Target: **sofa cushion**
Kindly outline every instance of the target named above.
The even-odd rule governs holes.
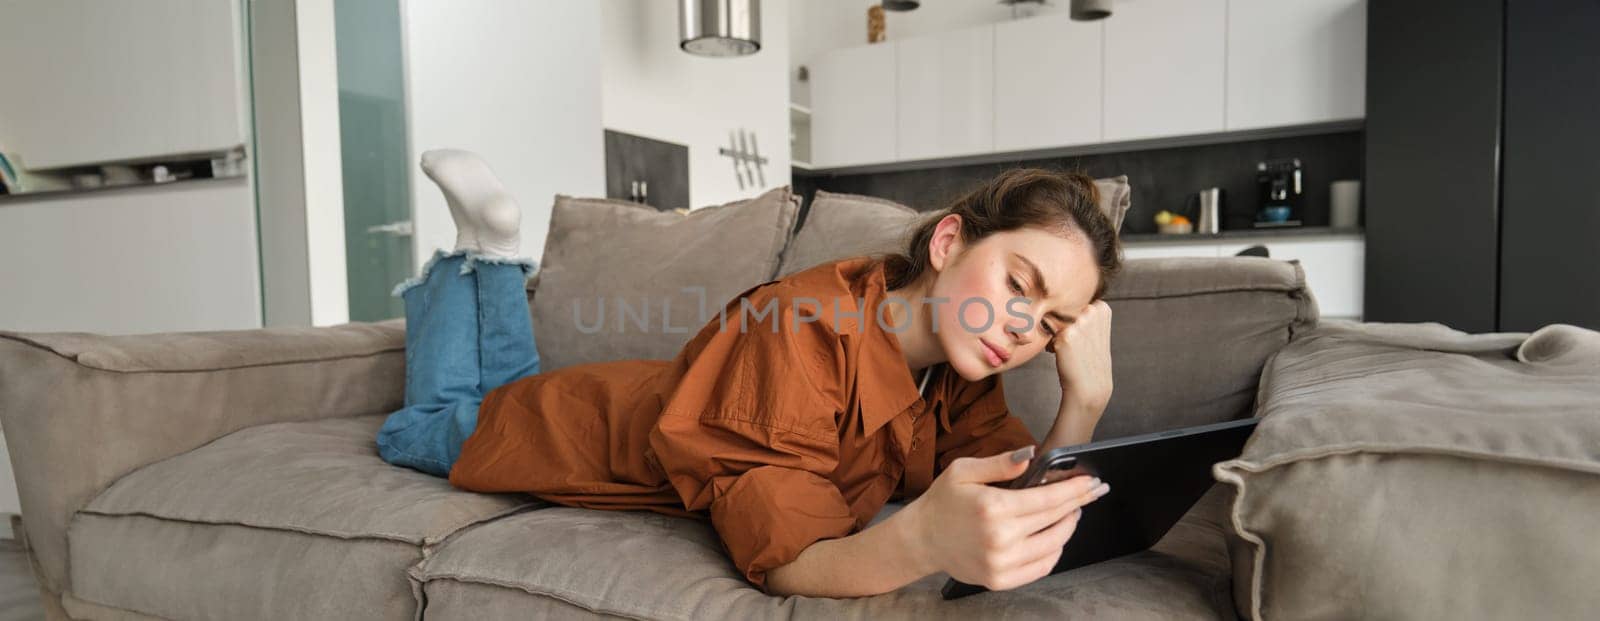
[[[273,424],[243,429],[184,454],[140,468],[113,484],[73,517],[68,534],[72,594],[81,600],[166,618],[399,618],[412,616],[417,606],[405,571],[446,537],[465,526],[539,504],[526,495],[488,495],[456,491],[446,480],[386,464],[376,454],[374,438],[384,416]]]
[[[1123,275],[1105,295],[1113,311],[1112,359],[1115,389],[1094,436],[1100,440],[1231,420],[1250,415],[1260,373],[1267,360],[1297,333],[1316,324],[1316,309],[1297,264],[1256,258],[1196,259],[1139,259],[1126,261]],[[1044,353],[1002,376],[1009,407],[1039,439],[1045,438],[1060,406],[1061,392],[1054,356]]]
[[[725,556],[713,530],[703,522],[648,513],[555,508],[519,514],[476,526],[451,539],[412,573],[422,584],[429,619],[487,619],[624,617],[637,619],[768,618],[864,619],[891,618],[1045,618],[1083,615],[1092,618],[1232,618],[1227,552],[1222,536],[1221,511],[1226,503],[1220,486],[1199,503],[1153,550],[1052,576],[1012,591],[987,593],[945,603],[938,593],[946,577],[935,574],[891,594],[855,599],[769,596],[746,583]]]
[[[784,255],[778,274],[785,276],[823,263],[847,257],[898,251],[907,242],[913,229],[920,221],[921,215],[914,209],[887,199],[817,190],[811,200],[805,217]]]
[[[635,203],[617,200],[556,197],[539,275],[528,286],[538,288],[530,307],[543,370],[554,370],[582,363],[629,359],[671,359],[720,306],[739,292],[774,278],[798,210],[797,199],[786,185],[751,199],[681,213],[660,211]]]
[[[1317,311],[1297,264],[1252,257],[1140,259],[1126,261],[1123,273],[1105,296],[1113,311],[1112,358],[1115,385],[1112,398],[1094,434],[1100,440],[1231,420],[1250,415],[1261,370],[1271,356],[1297,333],[1315,325]],[[1003,375],[1008,407],[1042,440],[1053,423],[1060,404],[1061,392],[1054,356],[1044,353]]]
[[[1251,257],[1142,259],[1126,260],[1122,275],[1105,295],[1114,312],[1112,344],[1115,390],[1095,435],[1103,439],[1224,421],[1251,416],[1260,374],[1269,358],[1299,333],[1316,325],[1319,313],[1299,263]],[[1008,386],[1008,400],[1035,429],[1048,425],[1059,405],[1060,391],[1052,357],[1039,356],[1034,387],[1014,400]]]
[[[1239,490],[1230,517],[1239,609],[1254,618],[1427,618],[1431,619],[1592,618],[1600,606],[1600,546],[1593,543],[1595,516],[1600,515],[1600,333],[1555,325],[1531,334],[1466,335],[1438,325],[1354,324],[1334,321],[1300,337],[1274,357],[1261,382],[1263,420],[1239,459],[1217,465],[1216,476]]]

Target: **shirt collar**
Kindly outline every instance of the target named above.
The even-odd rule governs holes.
[[[898,337],[878,322],[876,314],[879,304],[888,296],[882,261],[874,261],[860,278],[863,299],[865,303],[863,320],[860,331],[863,336],[857,373],[857,388],[865,434],[869,436],[904,412],[921,398],[917,385],[920,373],[914,376],[909,367]],[[938,405],[944,401],[948,386],[947,378],[948,364],[935,364],[929,383],[929,407],[940,410],[940,425],[948,431],[948,420]]]

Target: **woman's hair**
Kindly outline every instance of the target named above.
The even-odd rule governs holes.
[[[950,213],[960,215],[962,242],[969,247],[990,234],[1028,228],[1038,228],[1063,236],[1079,234],[1090,244],[1098,266],[1099,280],[1094,296],[1097,301],[1102,297],[1113,278],[1121,269],[1121,251],[1117,233],[1109,217],[1099,206],[1099,192],[1092,178],[1082,173],[1052,171],[1033,168],[1018,168],[1006,171],[955,200],[945,208],[923,219],[912,233],[909,245],[904,254],[889,254],[883,257],[887,289],[898,289],[915,282],[930,266],[928,247],[938,222]]]

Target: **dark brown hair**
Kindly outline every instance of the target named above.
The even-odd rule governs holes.
[[[1033,168],[1018,168],[1006,171],[956,199],[945,208],[926,217],[913,231],[905,254],[890,254],[883,257],[887,288],[892,290],[908,286],[929,269],[930,261],[928,248],[938,222],[950,213],[960,215],[962,242],[969,247],[991,234],[1027,228],[1040,228],[1064,236],[1080,233],[1091,246],[1099,271],[1099,280],[1093,299],[1100,299],[1121,267],[1121,250],[1117,233],[1109,217],[1099,206],[1099,191],[1092,178],[1082,173],[1053,171]]]

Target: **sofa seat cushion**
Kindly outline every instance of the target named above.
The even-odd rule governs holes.
[[[1239,458],[1215,466],[1217,477],[1238,489],[1229,517],[1239,609],[1252,618],[1593,619],[1600,608],[1600,547],[1593,539],[1600,508],[1600,333],[1556,324],[1529,334],[1464,334],[1437,324],[1358,324],[1331,322],[1302,335],[1275,356],[1261,381],[1260,425]]]
[[[374,438],[384,416],[272,424],[243,429],[184,454],[137,469],[105,490],[73,517],[68,534],[71,592],[81,600],[166,618],[410,618],[417,606],[406,572],[443,539],[466,526],[539,503],[526,495],[483,495],[455,490],[446,480],[384,463],[376,454]]]
[[[1153,550],[1052,576],[1012,591],[987,593],[945,603],[938,593],[946,577],[935,574],[893,593],[857,599],[770,596],[746,583],[723,554],[715,533],[704,522],[645,513],[552,508],[510,516],[472,527],[449,541],[413,572],[424,588],[427,619],[520,619],[524,618],[747,619],[790,618],[841,619],[914,618],[1091,618],[1232,619],[1230,569],[1221,525],[1225,489],[1215,488]]]

